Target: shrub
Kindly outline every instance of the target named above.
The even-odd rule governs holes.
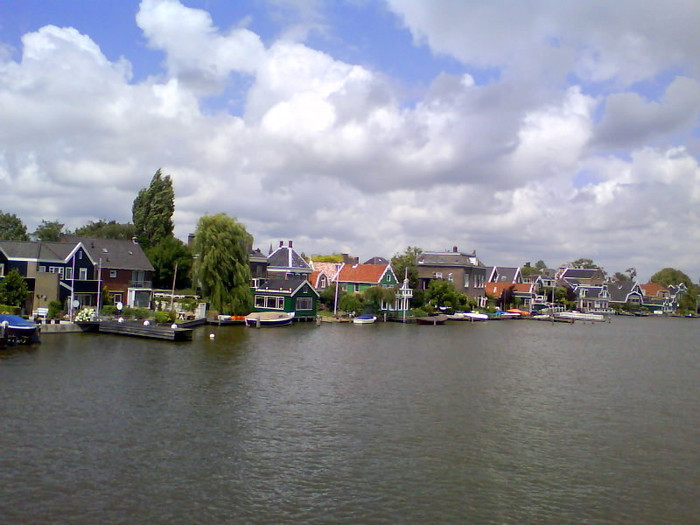
[[[171,323],[175,321],[175,316],[174,312],[164,311],[155,311],[155,319],[156,323],[160,324]]]
[[[48,307],[48,318],[53,319],[59,318],[63,316],[63,311],[62,304],[59,300],[54,300],[49,302]]]
[[[117,311],[116,306],[112,305],[103,305],[101,309],[101,314],[110,316],[115,315],[116,315]]]
[[[22,307],[9,305],[0,304],[0,314],[19,315],[20,312]]]

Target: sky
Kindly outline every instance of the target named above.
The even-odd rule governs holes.
[[[544,1],[398,0],[236,0],[4,0],[0,5],[0,210],[18,215],[32,232],[42,220],[58,220],[71,229],[96,220],[131,221],[131,202],[158,169],[172,177],[175,194],[175,234],[184,241],[202,215],[223,212],[241,221],[264,252],[284,239],[305,254],[351,253],[363,260],[376,256],[390,257],[412,245],[427,251],[475,251],[485,265],[516,266],[543,260],[550,268],[580,258],[591,258],[610,274],[634,267],[641,282],[663,267],[674,267],[700,281],[700,3],[694,0],[643,1],[635,0]]]

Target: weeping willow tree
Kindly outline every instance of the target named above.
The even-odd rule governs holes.
[[[194,240],[194,276],[202,288],[202,293],[208,300],[213,309],[225,314],[242,315],[249,313],[252,309],[252,295],[250,291],[250,283],[251,277],[248,256],[253,239],[242,224],[224,213],[201,217],[198,222]]]

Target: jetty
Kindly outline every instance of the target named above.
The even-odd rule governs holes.
[[[171,327],[141,324],[137,322],[99,321],[84,321],[75,323],[85,332],[95,332],[109,334],[175,341],[191,341],[193,329],[189,328]]]

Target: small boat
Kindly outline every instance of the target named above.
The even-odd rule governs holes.
[[[0,331],[3,343],[7,346],[14,344],[26,344],[39,343],[39,327],[33,322],[16,315],[0,314]]]
[[[246,324],[246,316],[217,315],[216,324],[221,325],[239,325]]]
[[[255,327],[262,326],[282,326],[291,324],[295,316],[295,312],[274,312],[267,311],[263,312],[253,312],[244,317],[246,325]]]
[[[471,318],[469,317],[467,312],[456,312],[452,314],[447,314],[448,320],[453,321],[471,321]]]
[[[353,324],[371,324],[375,323],[377,317],[373,315],[368,313],[365,313],[353,318]]]
[[[606,319],[604,315],[598,314],[588,313],[584,313],[572,311],[573,312],[562,312],[556,315],[556,317],[583,321],[587,321],[604,322]]]
[[[476,312],[468,312],[464,315],[468,318],[473,321],[485,321],[489,319],[489,317],[487,314]]]
[[[428,316],[420,317],[415,318],[416,323],[423,325],[444,325],[448,318],[446,314],[439,314],[437,315]]]

